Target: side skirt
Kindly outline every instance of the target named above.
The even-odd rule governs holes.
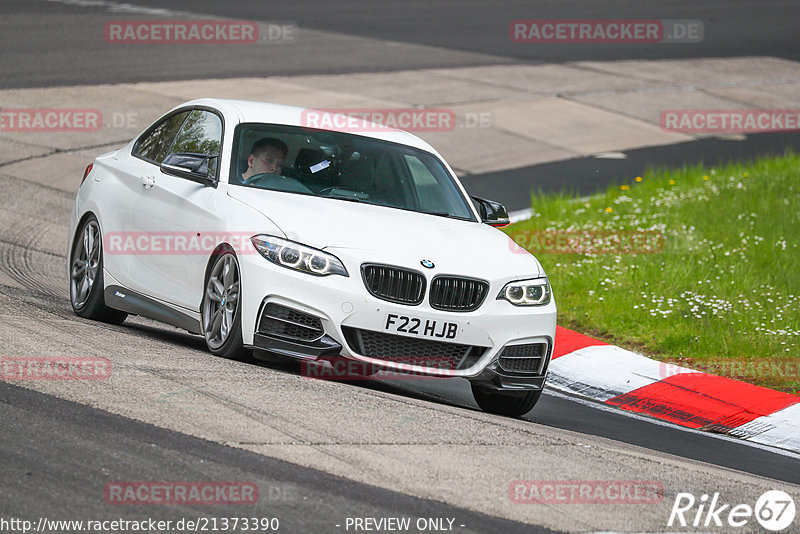
[[[201,324],[199,319],[190,315],[188,310],[182,311],[162,302],[143,295],[118,285],[110,285],[105,288],[104,293],[105,305],[135,315],[146,317],[184,329],[194,334],[201,334]]]

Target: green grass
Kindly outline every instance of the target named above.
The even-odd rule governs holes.
[[[542,237],[558,231],[614,232],[621,231],[653,231],[663,235],[663,246],[654,253],[554,253],[540,242],[533,250],[550,278],[559,311],[559,324],[659,359],[797,394],[800,389],[798,344],[800,335],[800,156],[789,152],[783,156],[716,168],[696,167],[648,172],[638,181],[615,185],[602,194],[580,199],[568,194],[532,196],[533,217],[505,229],[516,241],[531,250],[530,232]]]

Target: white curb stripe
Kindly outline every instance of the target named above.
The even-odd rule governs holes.
[[[689,369],[656,361],[613,345],[588,346],[551,361],[547,384],[558,389],[604,402],[612,398],[651,384],[673,375],[686,372],[695,372]]]
[[[729,434],[754,442],[783,448],[800,453],[800,402],[766,416],[760,417],[733,430]]]

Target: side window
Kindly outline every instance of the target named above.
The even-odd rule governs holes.
[[[164,160],[173,141],[179,129],[190,112],[186,111],[167,118],[159,124],[142,140],[134,151],[134,155],[138,156],[155,163],[159,164]]]
[[[216,156],[207,160],[208,170],[208,176],[216,177],[222,137],[222,124],[220,118],[212,112],[200,110],[194,110],[183,125],[172,146],[169,150],[169,154],[177,154],[209,156]]]

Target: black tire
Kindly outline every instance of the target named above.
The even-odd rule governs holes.
[[[92,214],[81,225],[76,233],[70,252],[70,299],[75,314],[81,317],[113,324],[121,324],[127,317],[128,313],[105,306],[104,297],[102,235],[96,218]],[[90,241],[85,240],[89,235],[93,236]],[[86,251],[87,242],[90,250]]]
[[[541,396],[542,390],[518,392],[503,392],[486,388],[471,383],[471,387],[474,399],[481,409],[486,412],[509,417],[521,417],[532,410]]]
[[[252,351],[244,348],[241,323],[241,302],[239,298],[240,271],[236,257],[232,250],[224,250],[214,254],[210,263],[208,273],[206,277],[201,308],[201,316],[202,328],[208,349],[214,355],[228,359],[239,361],[244,361],[252,359]],[[226,308],[227,291],[222,295],[222,300],[214,300],[210,295],[209,288],[212,277],[217,276],[217,269],[226,262],[235,268],[235,279],[237,284],[235,310],[230,315],[230,323],[227,327],[227,334],[221,337],[221,332],[214,329],[214,317],[220,308]],[[220,313],[225,314],[225,309]]]

